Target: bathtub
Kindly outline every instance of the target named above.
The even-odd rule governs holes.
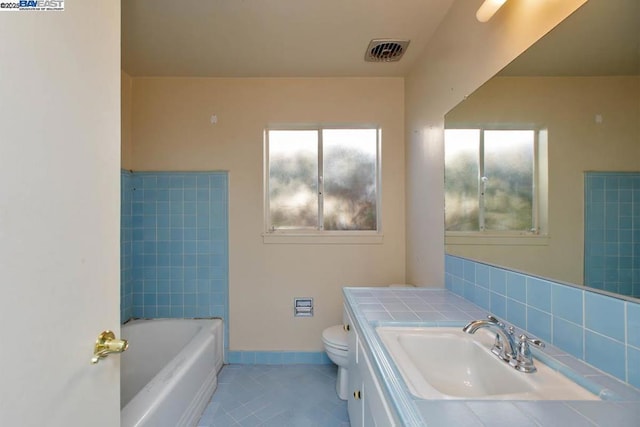
[[[121,427],[160,427],[195,426],[217,386],[217,375],[223,363],[223,325],[221,319],[159,319],[155,320],[133,320],[122,326],[121,336],[129,341],[129,349],[121,355]]]

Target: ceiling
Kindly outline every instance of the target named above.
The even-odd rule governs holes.
[[[595,76],[618,75],[640,75],[640,0],[590,0],[505,68],[499,75],[508,76]]]
[[[454,0],[166,0],[122,0],[122,63],[124,71],[133,76],[235,77],[295,77],[404,76],[411,67],[444,17]],[[364,54],[370,40],[375,38],[405,38],[411,41],[404,56],[398,63],[370,63],[364,61]]]
[[[407,74],[455,0],[122,0],[122,67],[131,76],[217,77],[335,77],[402,76]],[[640,75],[640,0],[590,0],[562,23],[504,69],[499,75],[519,76],[530,75]],[[403,38],[411,41],[405,55],[399,62],[383,63],[364,62],[364,55],[369,41],[375,38]]]

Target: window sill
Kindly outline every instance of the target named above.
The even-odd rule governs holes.
[[[352,233],[346,232],[334,233],[326,232],[324,233],[306,233],[302,234],[288,233],[263,233],[263,244],[270,244],[341,244],[356,245],[379,244],[383,243],[383,233]]]
[[[445,245],[481,245],[516,246],[549,246],[549,235],[487,235],[475,233],[457,233],[455,234],[445,234]]]

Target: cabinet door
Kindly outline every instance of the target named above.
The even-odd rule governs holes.
[[[396,425],[394,418],[391,414],[391,411],[387,402],[383,395],[381,388],[373,372],[370,361],[360,348],[359,368],[362,379],[363,387],[363,393],[362,397],[364,404],[364,422],[366,427],[377,426],[391,427]]]
[[[384,424],[377,424],[372,411],[371,405],[372,403],[370,398],[371,390],[367,388],[367,384],[363,383],[362,400],[363,411],[362,426],[365,427],[375,427],[378,425],[388,427]]]
[[[348,334],[348,350],[349,370],[353,367],[358,363],[358,336],[356,331],[353,326],[353,322],[345,308],[343,317],[344,321],[343,327],[347,330]]]
[[[370,427],[364,420],[364,409],[363,400],[364,396],[363,383],[360,371],[356,365],[353,370],[349,368],[349,375],[350,393],[348,403],[348,411],[351,427]]]
[[[348,410],[351,426],[358,426],[359,427],[363,425],[362,414],[363,409],[362,402],[359,398],[362,388],[362,381],[358,365],[358,341],[357,334],[349,316],[345,308],[344,321],[345,326],[348,326],[348,366],[347,370],[348,374],[349,393],[348,398]]]

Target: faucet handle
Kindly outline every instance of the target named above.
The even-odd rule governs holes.
[[[522,344],[523,341],[528,344],[531,344],[539,348],[545,348],[545,344],[541,340],[528,337],[523,334],[519,336],[519,340]]]
[[[487,319],[491,322],[503,328],[505,327],[505,324],[495,317],[493,315],[489,314],[488,316],[487,314]]]
[[[523,334],[519,336],[515,359],[510,360],[510,364],[516,369],[521,372],[528,373],[532,373],[537,370],[533,362],[533,358],[530,349],[530,344],[531,344],[539,348],[544,348],[545,344],[539,339],[533,339]]]

